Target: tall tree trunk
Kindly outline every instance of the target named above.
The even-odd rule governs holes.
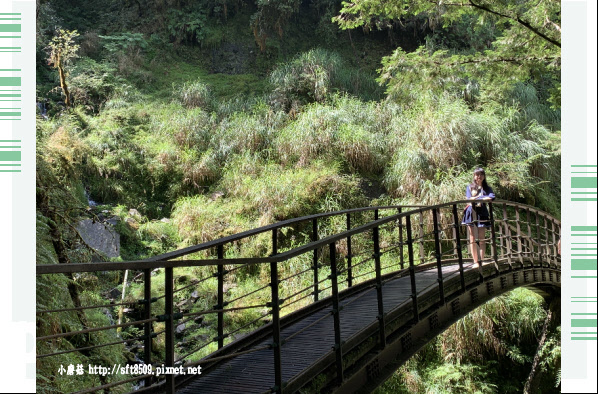
[[[62,61],[59,60],[57,67],[59,71],[60,85],[65,96],[65,103],[67,108],[69,108],[71,104],[70,99],[70,95],[66,81],[66,75]]]

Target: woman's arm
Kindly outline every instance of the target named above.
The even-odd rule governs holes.
[[[485,194],[486,194],[482,199],[487,200],[493,200],[495,199],[495,195],[492,189],[489,186],[487,191],[485,189]],[[487,194],[486,193],[487,192]]]
[[[472,197],[470,187],[470,185],[469,184],[466,188],[466,199],[469,200],[475,199],[475,197]],[[470,203],[466,205],[466,209],[467,208],[471,206],[471,203]]]

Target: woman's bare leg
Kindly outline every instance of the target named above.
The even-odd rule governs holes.
[[[485,251],[485,234],[486,230],[485,227],[479,227],[478,230],[479,241],[480,255],[480,259],[482,260],[484,259]]]
[[[469,238],[469,250],[470,254],[472,257],[474,262],[474,266],[478,266],[478,256],[477,249],[475,232],[477,232],[472,228],[475,226],[467,226],[468,230]]]

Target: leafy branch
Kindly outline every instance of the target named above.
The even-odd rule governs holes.
[[[520,18],[520,16],[513,16],[490,9],[489,7],[474,3],[472,0],[469,0],[469,3],[474,7],[498,16],[504,18],[514,20],[545,40],[560,48],[561,46],[561,42],[557,40],[551,38],[541,32],[527,21]],[[553,22],[551,23],[558,28],[559,33],[561,28]]]

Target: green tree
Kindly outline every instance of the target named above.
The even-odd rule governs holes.
[[[560,0],[529,1],[495,0],[438,1],[428,0],[394,0],[390,2],[378,0],[356,0],[350,3],[345,2],[340,14],[333,19],[343,28],[348,29],[360,26],[366,28],[387,26],[389,21],[403,21],[426,16],[429,27],[441,26],[445,29],[466,19],[474,21],[472,29],[497,28],[496,38],[485,49],[472,53],[422,47],[409,54],[399,47],[389,56],[384,59],[379,81],[387,84],[388,94],[403,99],[412,89],[449,90],[459,87],[463,90],[472,86],[472,81],[478,84],[485,94],[491,91],[493,96],[510,88],[514,82],[528,80],[545,83],[548,77],[549,102],[555,107],[560,107],[560,69],[561,57]]]
[[[283,30],[287,22],[299,9],[301,2],[298,0],[257,0],[256,3],[258,10],[251,18],[251,27],[255,38],[262,52],[266,50],[266,40],[274,31],[281,39],[283,35]]]
[[[76,30],[70,31],[61,29],[57,29],[55,35],[47,48],[49,56],[48,57],[48,64],[53,65],[53,67],[58,69],[60,82],[60,86],[65,97],[65,103],[68,108],[71,104],[70,95],[66,79],[67,75],[66,68],[71,59],[77,57],[77,52],[79,48],[79,45],[75,43],[74,39],[79,36]]]

